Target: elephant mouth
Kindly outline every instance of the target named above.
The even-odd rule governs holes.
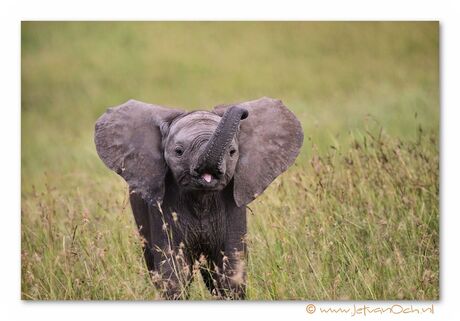
[[[218,178],[213,175],[209,173],[202,173],[204,174],[192,176],[191,179],[190,184],[188,187],[195,190],[209,190],[207,191],[216,190],[220,190],[223,186],[224,188],[225,183],[222,178]]]
[[[213,181],[213,177],[212,175],[208,173],[205,173],[201,175],[201,178],[208,183],[211,183],[212,179]]]

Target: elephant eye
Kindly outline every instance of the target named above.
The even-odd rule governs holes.
[[[183,149],[179,147],[176,147],[175,150],[176,155],[178,156],[182,156],[183,152]]]
[[[230,156],[233,156],[235,154],[236,150],[237,149],[231,149],[229,153],[230,153]]]

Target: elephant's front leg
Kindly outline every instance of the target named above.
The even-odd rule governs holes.
[[[130,189],[130,200],[134,216],[141,236],[143,240],[143,248],[146,264],[155,286],[159,289],[163,297],[170,299],[182,299],[187,297],[187,287],[191,280],[190,263],[183,253],[184,249],[176,244],[180,241],[177,231],[171,231],[172,221],[173,221],[168,212],[163,215],[156,207],[149,207],[140,195]],[[174,233],[176,237],[176,243],[173,242],[172,236]]]
[[[234,299],[245,299],[246,289],[246,245],[245,241],[246,235],[246,209],[236,208],[228,212],[227,218],[226,237],[224,244],[224,250],[217,262],[215,270],[217,277],[219,294],[225,298]]]
[[[188,288],[192,278],[191,267],[190,263],[183,254],[181,250],[177,248],[173,250],[169,248],[157,248],[155,255],[157,263],[153,272],[152,270],[152,279],[157,289],[160,290],[162,296],[166,299],[172,300],[185,299],[188,297]]]
[[[222,253],[217,256],[215,256],[208,261],[206,265],[202,266],[200,270],[203,280],[211,294],[221,299],[245,299],[245,290],[246,276],[244,259],[236,258],[233,255],[232,258]]]
[[[244,251],[236,251],[229,253],[224,253],[221,265],[216,267],[215,274],[217,281],[217,291],[219,296],[225,299],[245,299],[246,291],[246,278],[245,255]]]

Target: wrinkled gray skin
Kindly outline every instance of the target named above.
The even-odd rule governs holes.
[[[96,123],[95,141],[98,154],[107,166],[123,177],[129,185],[130,200],[136,223],[144,240],[144,254],[147,266],[153,277],[154,282],[165,298],[172,299],[186,298],[188,285],[192,278],[192,267],[200,262],[200,271],[207,286],[211,293],[221,298],[244,299],[246,274],[244,264],[246,253],[245,237],[246,233],[246,205],[260,195],[270,183],[293,163],[298,154],[303,141],[303,131],[297,119],[280,101],[269,98],[262,98],[257,100],[230,105],[217,106],[210,112],[204,111],[186,112],[131,100],[117,107],[109,109]]]

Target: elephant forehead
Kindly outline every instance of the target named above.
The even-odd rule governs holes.
[[[170,132],[170,136],[193,136],[205,132],[210,131],[214,131],[220,121],[221,117],[213,113],[208,112],[204,111],[196,111],[185,115],[176,121],[171,125]]]

